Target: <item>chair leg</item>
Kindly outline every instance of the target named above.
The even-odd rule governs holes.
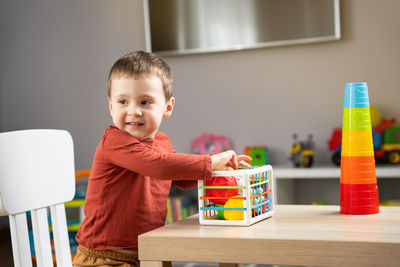
[[[28,231],[26,213],[21,213],[14,215],[9,215],[10,230],[11,234],[13,255],[14,265],[16,267],[32,267],[32,262],[30,250]]]
[[[71,252],[70,250],[68,232],[66,221],[66,216],[64,204],[58,204],[50,207],[52,224],[54,239],[54,243],[56,255],[57,267],[72,266]]]
[[[47,208],[42,208],[40,209],[31,211],[32,217],[32,228],[34,236],[34,240],[36,260],[38,266],[53,266],[52,253],[50,243],[49,227],[48,223],[47,214]]]

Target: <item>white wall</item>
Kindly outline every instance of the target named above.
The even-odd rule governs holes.
[[[164,58],[172,66],[175,80],[174,92],[177,102],[173,117],[164,122],[162,129],[168,133],[178,152],[189,152],[190,141],[201,133],[213,133],[226,135],[233,140],[236,150],[241,151],[245,145],[269,145],[272,164],[287,162],[293,133],[298,133],[301,138],[306,138],[309,133],[314,134],[317,145],[317,162],[329,162],[330,154],[325,144],[334,126],[341,126],[344,84],[350,81],[368,81],[371,102],[379,108],[383,116],[400,119],[400,88],[398,84],[400,65],[400,52],[399,18],[400,0],[347,0],[341,2],[343,37],[341,41],[232,52]],[[94,1],[54,1],[48,0],[26,1],[12,1],[0,0],[1,59],[0,64],[0,131],[6,131],[31,128],[60,128],[69,130],[74,137],[77,169],[90,168],[94,152],[103,130],[110,122],[106,101],[106,82],[108,70],[116,59],[126,52],[145,48],[142,5],[140,0]]]

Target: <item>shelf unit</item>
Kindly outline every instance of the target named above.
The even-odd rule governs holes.
[[[310,168],[296,168],[288,165],[274,166],[274,175],[276,187],[276,204],[310,204],[313,202],[325,202],[329,204],[339,204],[340,190],[340,167],[329,165],[321,165]],[[400,199],[400,166],[377,165],[376,172],[380,197],[380,200],[395,199]]]

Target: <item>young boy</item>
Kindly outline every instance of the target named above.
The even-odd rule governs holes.
[[[166,135],[158,130],[163,118],[167,118],[171,116],[175,102],[172,92],[172,76],[169,66],[156,55],[140,51],[127,54],[115,62],[110,71],[108,82],[108,92],[109,110],[114,124],[106,129],[96,151],[89,181],[84,211],[85,216],[76,238],[80,245],[74,260],[74,266],[139,266],[137,253],[138,249],[138,235],[164,225],[167,211],[166,202],[170,190],[171,184],[183,188],[194,187],[199,179],[210,179],[213,170],[237,169],[239,164],[246,165],[242,160],[252,160],[246,156],[236,156],[233,150],[213,155],[196,155],[176,153]]]

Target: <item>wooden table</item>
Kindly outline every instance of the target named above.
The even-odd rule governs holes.
[[[218,226],[203,226],[198,223],[198,214],[139,236],[139,258],[142,266],[162,266],[162,262],[173,261],[196,262],[239,263],[322,266],[400,266],[400,207],[380,207],[380,213],[372,215],[344,215],[339,213],[339,206],[278,205],[275,214],[270,218],[248,227]]]

